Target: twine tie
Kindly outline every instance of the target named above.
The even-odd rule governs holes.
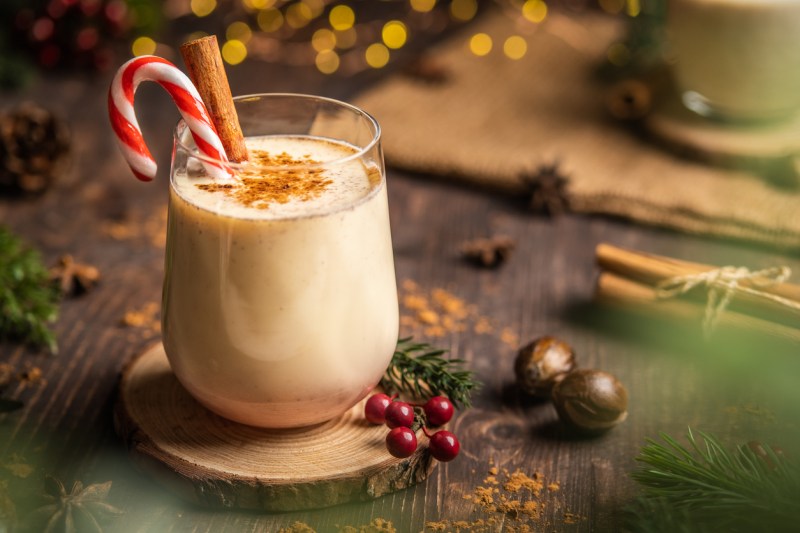
[[[800,310],[800,303],[774,294],[761,289],[786,281],[791,276],[791,269],[786,266],[773,267],[755,271],[751,271],[745,267],[726,266],[701,273],[673,277],[659,282],[656,286],[656,296],[660,299],[669,299],[685,294],[697,286],[705,286],[707,293],[707,299],[703,322],[703,331],[707,337],[713,332],[720,318],[736,294],[747,294],[772,301],[795,310]],[[751,286],[741,286],[742,281],[746,282]]]

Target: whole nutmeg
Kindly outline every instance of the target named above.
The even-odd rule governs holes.
[[[627,417],[628,394],[625,388],[615,376],[602,370],[575,370],[554,386],[552,393],[552,399],[561,420],[573,427],[582,431],[595,433],[605,431],[624,421]]]
[[[575,356],[572,347],[565,342],[557,338],[549,336],[544,336],[533,341],[519,350],[515,363],[515,371],[517,382],[522,389],[531,394],[542,396],[548,396],[555,384],[576,368]]]

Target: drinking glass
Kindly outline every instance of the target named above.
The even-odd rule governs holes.
[[[205,170],[211,162],[197,152],[185,123],[181,121],[174,132],[162,314],[164,346],[174,374],[190,394],[209,409],[226,418],[249,425],[271,428],[286,428],[313,425],[336,417],[358,402],[378,383],[392,356],[398,336],[398,305],[390,232],[385,175],[378,124],[370,115],[353,106],[327,98],[292,94],[262,94],[235,98],[235,103],[245,137],[302,139],[313,153],[315,143],[345,145],[349,148],[334,158],[305,157],[300,163],[252,162],[228,164],[235,174],[256,175],[264,181],[293,172],[332,177],[361,172],[368,185],[364,193],[345,201],[294,203],[294,211],[272,214],[270,206],[262,210],[243,209],[221,193],[213,201],[197,199],[197,185],[211,181]]]
[[[800,0],[667,0],[667,32],[674,60],[673,73],[685,106],[703,116],[736,121],[760,121],[790,118],[800,107],[800,4]]]

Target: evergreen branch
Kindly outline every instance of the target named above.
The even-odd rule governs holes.
[[[23,341],[38,347],[46,347],[55,354],[57,348],[55,336],[48,324],[56,320],[58,309],[58,292],[52,287],[47,270],[37,252],[23,245],[19,238],[12,234],[7,228],[0,226],[0,338]]]
[[[800,520],[800,467],[766,445],[759,445],[764,452],[759,454],[745,444],[730,452],[713,436],[699,432],[699,440],[689,428],[687,436],[689,447],[684,446],[668,435],[661,434],[662,443],[649,438],[636,459],[642,465],[630,476],[642,486],[643,496],[628,509],[630,528],[635,531],[758,531],[795,531]]]
[[[380,383],[381,387],[388,392],[408,392],[419,398],[427,398],[437,395],[446,395],[457,408],[471,406],[470,398],[471,392],[479,387],[480,383],[473,378],[473,372],[459,369],[464,362],[460,359],[449,359],[442,357],[447,351],[440,349],[436,349],[426,343],[413,343],[410,337],[399,340],[391,361]]]

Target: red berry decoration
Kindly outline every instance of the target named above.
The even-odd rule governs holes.
[[[386,447],[391,455],[398,458],[406,458],[413,454],[417,447],[417,439],[415,433],[407,427],[396,427],[389,432],[386,438]]]
[[[443,396],[436,396],[431,398],[424,404],[423,409],[430,425],[437,426],[443,425],[450,421],[454,412],[454,407],[448,398]]]
[[[393,401],[385,408],[385,420],[389,428],[393,428],[404,427],[409,428],[413,425],[414,419],[414,410],[408,403],[399,401]]]
[[[387,407],[391,404],[392,400],[388,395],[379,393],[370,397],[366,402],[364,411],[365,417],[371,424],[381,425],[386,422],[385,415]]]
[[[442,430],[430,435],[423,428],[423,430],[430,440],[429,447],[432,456],[439,461],[446,462],[453,460],[458,454],[460,449],[460,445],[458,440],[454,434],[446,430]]]

